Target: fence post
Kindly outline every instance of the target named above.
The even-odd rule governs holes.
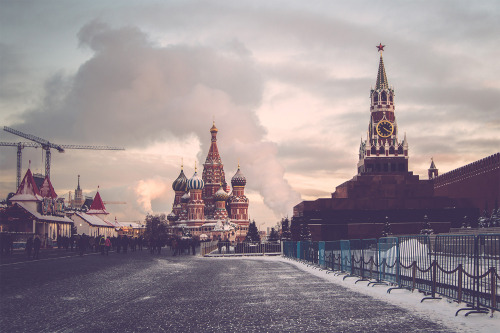
[[[496,282],[496,267],[492,267],[490,268],[491,274],[490,280],[491,282],[491,306],[492,312],[491,316],[493,316],[493,312],[495,311],[496,305],[496,293],[497,289]]]
[[[412,266],[412,292],[414,291],[416,284],[416,271],[417,265],[416,261],[413,261]]]
[[[462,297],[462,279],[463,269],[462,264],[459,264],[458,267],[458,303],[461,303]]]
[[[437,277],[437,262],[435,259],[432,263],[433,268],[432,279],[432,298],[435,298],[436,291]]]

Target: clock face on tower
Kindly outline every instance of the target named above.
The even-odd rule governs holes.
[[[393,124],[390,122],[386,120],[381,120],[377,125],[376,130],[379,136],[385,138],[391,136],[394,130]]]

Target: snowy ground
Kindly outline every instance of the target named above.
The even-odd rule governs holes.
[[[83,258],[71,252],[53,250],[43,252],[41,260],[23,260],[23,252],[0,260],[0,332],[218,332],[378,332],[423,332],[500,332],[500,320],[486,315],[453,316],[458,306],[442,300],[421,304],[418,294],[398,290],[388,295],[385,287],[368,287],[350,278],[346,280],[279,256],[205,258],[191,255],[174,256],[166,249],[160,254],[152,255],[147,251],[124,254],[111,253],[107,256],[88,252]]]
[[[359,282],[355,284],[356,278],[347,278],[343,281],[343,275],[337,276],[333,274],[326,274],[326,271],[318,269],[300,262],[282,257],[261,257],[259,258],[245,258],[249,260],[266,260],[286,262],[291,264],[306,272],[326,280],[334,284],[348,288],[352,290],[384,301],[411,311],[413,313],[449,327],[457,332],[487,332],[496,333],[500,332],[500,313],[494,313],[493,318],[485,314],[471,314],[466,317],[464,315],[467,311],[463,311],[456,316],[454,315],[458,309],[465,307],[465,303],[459,304],[455,302],[451,302],[445,298],[438,300],[427,300],[421,303],[421,299],[426,296],[416,291],[413,293],[407,290],[393,290],[390,294],[386,293],[389,287],[385,286],[367,286],[367,282]]]

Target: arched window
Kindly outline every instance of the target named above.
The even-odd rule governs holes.
[[[385,102],[387,101],[387,97],[386,92],[382,92],[381,95],[381,99],[384,103]]]
[[[378,102],[378,93],[374,92],[373,95],[373,102],[376,103]]]

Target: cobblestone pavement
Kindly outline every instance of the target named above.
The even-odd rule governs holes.
[[[287,262],[263,260],[208,258],[185,256],[152,255],[145,251],[125,254],[74,256],[62,256],[58,259],[3,263],[0,267],[0,331],[7,332],[256,332],[452,332],[447,328],[424,319],[395,306],[355,293],[341,286],[334,285],[300,270]]]

